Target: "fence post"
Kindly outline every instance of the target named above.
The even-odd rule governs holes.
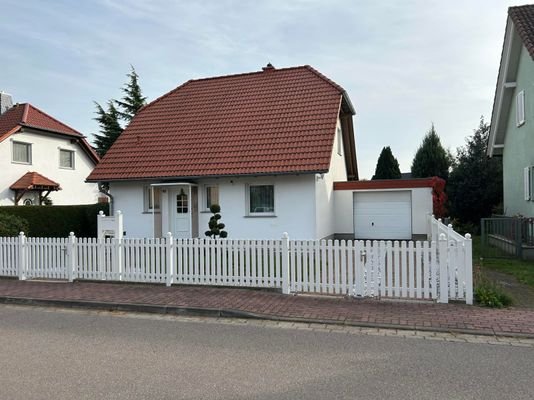
[[[442,233],[439,238],[439,270],[440,284],[439,303],[448,303],[448,290],[449,292],[448,283],[448,252],[449,250],[448,245],[448,241],[446,235]]]
[[[173,237],[171,232],[168,231],[166,241],[166,251],[167,271],[167,275],[166,286],[171,286],[174,282],[174,246],[173,241],[174,243]]]
[[[26,278],[25,274],[26,260],[26,238],[24,232],[20,232],[19,237],[18,260],[18,276],[19,280],[25,280]]]
[[[471,236],[468,232],[465,236],[465,263],[465,281],[466,289],[465,287],[466,304],[473,305],[473,283],[472,260],[473,262],[472,255],[472,241]]]
[[[514,219],[515,231],[516,255],[518,258],[522,258],[522,238],[521,221],[519,218],[515,218],[517,219]]]
[[[283,294],[290,294],[290,283],[289,278],[290,280],[289,267],[289,237],[287,232],[284,232],[282,236],[282,247],[281,251],[282,261],[281,268],[282,266],[282,290]]]
[[[447,227],[447,241],[450,241],[452,236],[452,232],[454,232],[453,226],[452,224],[448,224]]]
[[[74,232],[70,232],[67,247],[67,253],[68,257],[67,262],[67,276],[69,282],[73,282],[76,277],[76,252],[75,254],[76,238]]]

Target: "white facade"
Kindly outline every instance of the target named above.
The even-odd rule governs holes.
[[[335,221],[336,233],[348,237],[354,237],[355,233],[354,202],[356,198],[354,193],[367,193],[379,203],[388,197],[388,193],[394,194],[401,192],[405,193],[409,191],[411,199],[411,230],[412,236],[417,235],[427,235],[427,216],[432,213],[433,204],[432,197],[432,188],[428,187],[421,188],[380,189],[342,190],[335,190],[334,193],[336,207],[335,208]]]
[[[99,194],[97,184],[93,183],[85,183],[86,178],[95,166],[94,162],[81,147],[69,137],[57,134],[38,132],[23,128],[20,132],[13,134],[0,143],[0,168],[2,172],[0,176],[0,205],[14,205],[15,194],[9,187],[27,172],[36,172],[60,184],[62,190],[50,193],[49,197],[54,205],[94,204],[98,201]],[[31,144],[31,159],[29,163],[13,162],[13,142]],[[60,150],[66,150],[74,152],[74,168],[60,168]],[[23,204],[26,199],[30,199],[35,204],[39,204],[37,192],[27,192],[19,202],[19,206]]]

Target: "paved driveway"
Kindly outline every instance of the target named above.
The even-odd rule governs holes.
[[[340,329],[341,333],[324,329],[297,329],[294,325],[265,322],[260,326],[207,319],[131,314],[116,315],[91,311],[69,311],[0,305],[0,399],[205,399],[354,399],[358,398],[393,399],[531,399],[534,391],[534,348],[528,347],[450,342],[357,334],[348,334],[347,328]]]

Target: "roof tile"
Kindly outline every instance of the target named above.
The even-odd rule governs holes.
[[[229,175],[321,172],[329,169],[335,129],[343,94],[343,89],[310,67],[305,66],[219,77],[191,80],[157,99],[143,108],[117,140],[88,178],[92,181],[149,178],[192,177]]]

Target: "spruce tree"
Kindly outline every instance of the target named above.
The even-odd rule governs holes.
[[[143,96],[139,83],[139,77],[132,65],[131,70],[127,76],[130,80],[123,86],[122,90],[124,94],[122,100],[116,100],[115,102],[120,110],[119,113],[120,117],[127,123],[129,123],[137,113],[146,103],[146,97]]]
[[[401,174],[398,161],[393,155],[390,147],[388,146],[383,148],[378,159],[376,167],[374,176],[372,178],[373,180],[378,179],[401,179]]]
[[[108,107],[106,111],[99,103],[95,102],[97,110],[96,111],[97,117],[94,118],[98,123],[100,127],[100,134],[94,134],[95,139],[94,143],[96,150],[100,157],[104,156],[111,146],[120,135],[123,130],[119,122],[119,111],[114,107],[114,103],[111,99],[108,103]]]
[[[467,138],[465,146],[457,149],[457,155],[455,165],[450,175],[447,189],[450,202],[450,214],[464,224],[469,223],[478,228],[481,218],[488,217],[492,214],[494,208],[502,202],[503,191],[502,180],[502,159],[498,157],[489,158],[486,154],[487,143],[490,126],[481,118],[479,126],[471,136]]]
[[[449,169],[451,165],[451,155],[443,148],[439,137],[436,132],[433,124],[424,138],[422,143],[418,149],[413,160],[411,168],[412,177],[417,178],[422,178],[436,176],[447,180],[449,173]]]

